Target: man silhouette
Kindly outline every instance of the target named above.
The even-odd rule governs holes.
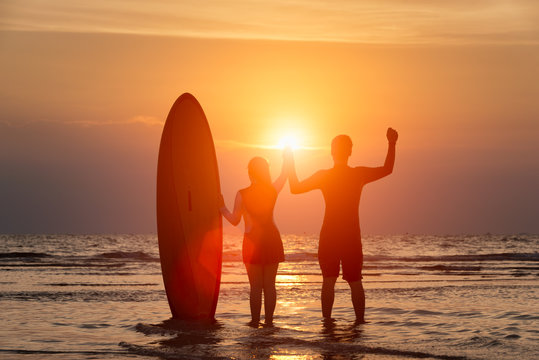
[[[291,193],[296,194],[307,192],[316,189],[321,189],[325,202],[325,213],[319,240],[318,258],[323,277],[323,282],[321,294],[322,313],[325,320],[330,320],[334,299],[334,288],[342,265],[343,279],[347,281],[351,290],[351,296],[357,323],[364,323],[365,301],[364,290],[362,284],[362,275],[363,257],[359,217],[358,211],[362,189],[366,184],[384,177],[392,173],[395,159],[395,150],[398,134],[393,128],[388,128],[386,136],[388,141],[388,149],[384,165],[380,167],[349,167],[348,162],[352,149],[352,140],[346,135],[338,135],[331,142],[331,153],[334,163],[333,168],[318,171],[304,181],[299,181],[296,174],[293,155],[291,151],[287,152],[286,156],[289,169],[289,183]]]

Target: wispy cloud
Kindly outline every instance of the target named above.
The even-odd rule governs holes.
[[[247,143],[238,141],[230,140],[216,140],[215,143],[216,146],[222,148],[234,149],[247,148],[251,148],[273,150],[281,150],[284,148],[280,145],[273,145],[261,144]],[[308,150],[312,151],[323,150],[327,150],[330,148],[326,146],[307,146],[299,145],[294,147],[294,149],[301,150]]]
[[[45,119],[25,121],[18,121],[14,122],[7,120],[1,120],[0,125],[8,127],[21,127],[30,126],[36,124],[48,124],[67,125],[85,127],[94,127],[132,125],[138,124],[148,126],[163,126],[165,121],[156,117],[139,115],[125,120],[63,120]]]
[[[202,2],[191,0],[178,1],[162,0],[149,2],[140,0],[107,1],[57,0],[42,1],[36,0],[5,0],[0,6],[0,29],[15,30],[126,33],[221,38],[241,38],[380,43],[414,44],[435,43],[539,43],[539,2],[532,0],[465,0],[443,1],[414,0],[408,1],[386,0],[358,1],[347,0],[325,1],[299,0],[294,1],[282,0],[267,1],[235,0],[228,1],[210,0]]]
[[[98,126],[121,125],[126,125],[139,124],[151,126],[164,126],[164,121],[155,117],[149,116],[145,116],[139,115],[126,120],[108,121],[98,121],[84,120],[76,121],[78,120],[67,121],[63,123],[74,125],[87,126]]]

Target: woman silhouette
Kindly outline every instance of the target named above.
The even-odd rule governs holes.
[[[287,178],[284,165],[279,177],[272,183],[270,174],[269,165],[266,159],[259,157],[255,157],[249,161],[248,170],[251,185],[238,191],[235,200],[234,208],[231,213],[225,205],[222,195],[220,201],[220,210],[223,216],[233,225],[238,225],[243,215],[245,225],[245,229],[242,249],[243,259],[248,275],[250,286],[250,292],[251,326],[259,326],[263,290],[264,294],[265,325],[271,325],[273,321],[273,315],[276,303],[276,295],[275,280],[279,262],[284,261],[284,255],[283,246],[279,231],[276,226],[273,219],[273,212],[278,194],[282,189]]]

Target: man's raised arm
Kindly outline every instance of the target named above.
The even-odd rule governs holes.
[[[391,128],[388,128],[386,135],[388,142],[388,148],[386,158],[383,166],[374,168],[358,167],[365,175],[365,183],[371,182],[377,180],[386,176],[392,173],[394,166],[395,160],[396,146],[396,142],[398,138],[398,132]]]
[[[388,175],[392,173],[394,165],[395,159],[396,146],[396,142],[398,138],[398,132],[391,128],[388,128],[386,135],[388,142],[388,150],[383,168]]]

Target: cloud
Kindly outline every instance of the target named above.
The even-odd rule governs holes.
[[[340,0],[336,1],[284,0],[257,2],[246,0],[233,0],[225,2],[214,0],[205,1],[203,7],[197,0],[173,1],[162,0],[150,2],[139,0],[109,2],[100,0],[90,2],[74,0],[50,0],[46,2],[35,0],[3,1],[0,18],[0,28],[6,30],[89,32],[144,34],[218,38],[236,38],[379,43],[419,44],[432,43],[539,43],[539,22],[536,15],[539,11],[539,3],[529,0],[481,0],[429,1],[425,0],[401,1],[392,0],[362,1]]]
[[[78,125],[87,127],[92,126],[100,126],[121,125],[125,125],[140,124],[150,126],[164,126],[164,121],[153,116],[149,116],[139,115],[126,120],[110,121],[83,121],[85,120],[78,121],[76,120],[63,122],[72,125]]]
[[[70,125],[74,126],[87,127],[110,126],[134,125],[138,124],[148,126],[163,126],[165,121],[153,116],[138,115],[125,120],[48,120],[41,120],[19,121],[14,122],[6,120],[0,120],[0,125],[7,127],[23,127],[41,124]]]
[[[224,148],[232,149],[247,148],[265,149],[274,150],[282,150],[282,146],[278,145],[256,144],[237,141],[231,140],[216,140],[215,143],[217,147]],[[300,150],[305,150],[316,151],[320,150],[324,151],[330,148],[326,146],[304,146],[300,145],[293,148]]]

